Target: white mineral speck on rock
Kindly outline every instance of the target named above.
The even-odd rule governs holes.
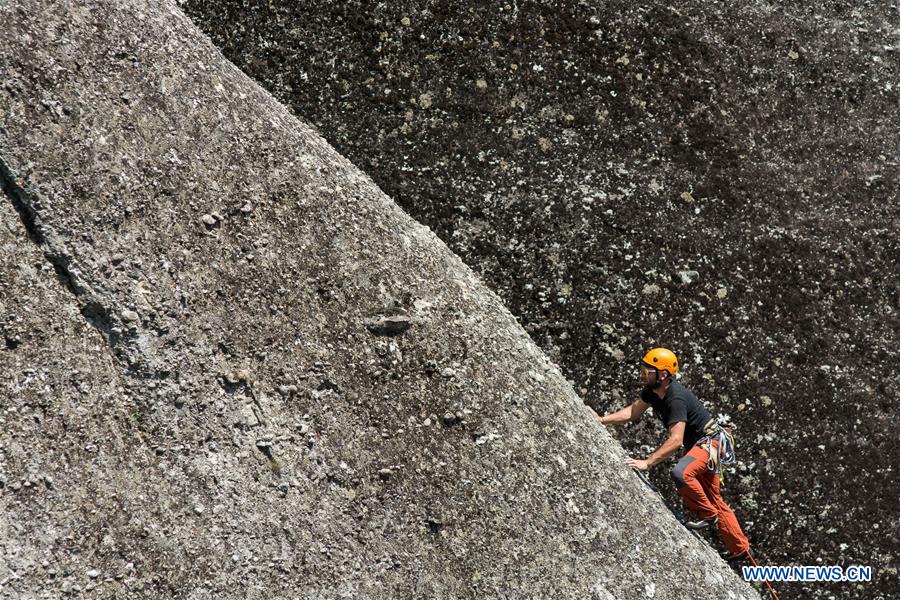
[[[659,286],[655,284],[645,284],[642,291],[644,295],[654,295],[658,294],[661,290]]]
[[[692,270],[678,271],[678,276],[682,284],[687,285],[695,281],[699,276],[699,272]]]

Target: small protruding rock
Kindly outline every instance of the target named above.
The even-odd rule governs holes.
[[[132,323],[138,321],[139,317],[138,313],[132,310],[126,310],[122,312],[122,319],[126,322]]]
[[[211,228],[215,226],[217,222],[215,218],[210,214],[205,214],[201,217],[201,221],[207,228]]]
[[[90,569],[86,574],[89,578],[94,579],[99,578],[100,574],[99,570],[94,569]]]
[[[226,372],[224,376],[227,383],[234,385],[242,382],[246,383],[250,383],[250,375],[248,371],[243,369],[237,369]]]
[[[279,394],[285,397],[287,397],[294,393],[296,393],[298,389],[296,385],[279,385],[278,390]]]
[[[392,476],[393,472],[391,469],[387,468],[383,468],[378,471],[379,478],[384,481],[386,481]]]
[[[392,316],[383,316],[371,319],[366,322],[366,326],[369,331],[375,335],[390,336],[394,336],[399,335],[407,331],[411,325],[411,321],[409,317],[405,315],[394,315]]]

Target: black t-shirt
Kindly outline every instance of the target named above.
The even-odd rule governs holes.
[[[712,418],[709,412],[691,391],[677,381],[673,381],[667,390],[664,398],[660,399],[653,390],[645,388],[641,393],[641,399],[652,406],[654,413],[667,429],[677,422],[686,422],[683,444],[686,448],[692,447],[698,440],[704,436],[704,425]]]

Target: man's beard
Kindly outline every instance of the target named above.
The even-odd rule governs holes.
[[[653,391],[657,389],[662,385],[663,381],[657,377],[654,383],[644,385],[644,390],[646,391]]]

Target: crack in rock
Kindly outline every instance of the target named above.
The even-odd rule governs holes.
[[[99,295],[83,278],[73,256],[68,252],[51,227],[42,221],[39,210],[41,205],[40,198],[27,188],[27,179],[16,174],[4,158],[0,155],[0,186],[20,218],[30,240],[37,245],[56,273],[63,286],[75,296],[81,313],[85,320],[102,335],[116,359],[124,363],[129,371],[138,373],[147,379],[147,375],[141,367],[146,361],[135,342],[139,333],[134,326],[126,326],[115,316],[115,312],[102,302]]]

